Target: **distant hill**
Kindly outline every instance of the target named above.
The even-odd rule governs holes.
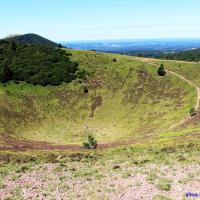
[[[200,60],[200,49],[193,49],[195,50],[191,50],[179,52],[176,53],[160,54],[161,55],[156,57],[158,58],[172,60],[177,60],[190,61],[199,62]]]
[[[15,42],[31,44],[42,45],[54,47],[58,47],[60,45],[43,37],[36,34],[30,33],[31,34],[17,35],[11,36],[13,35],[11,35],[5,38],[4,39],[8,41],[15,41]]]

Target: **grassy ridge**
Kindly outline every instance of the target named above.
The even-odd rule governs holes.
[[[163,65],[164,63],[165,68],[172,71],[177,73],[183,76],[187,79],[194,83],[195,84],[199,87],[200,87],[200,64],[197,62],[189,62],[181,61],[163,60],[147,58],[132,57],[133,60],[142,62],[152,64],[156,64],[158,65],[162,63]]]
[[[87,78],[83,81],[78,79],[69,84],[63,84],[60,86],[49,86],[45,87],[39,86],[33,86],[25,83],[15,84],[11,82],[5,85],[0,84],[0,133],[33,140],[39,140],[60,143],[82,143],[89,134],[93,134],[99,142],[108,142],[142,138],[150,134],[158,137],[160,133],[166,132],[170,126],[178,122],[187,115],[188,111],[196,102],[196,90],[185,82],[174,76],[169,74],[165,78],[157,76],[157,71],[156,67],[139,61],[135,61],[130,57],[117,55],[71,50],[66,50],[72,54],[71,60],[79,62],[79,68],[87,72]],[[84,93],[84,88],[89,91]]]
[[[171,71],[181,75],[192,82],[194,84],[198,87],[200,87],[200,64],[196,62],[175,61],[169,60],[163,60],[147,58],[135,57],[130,58],[135,61],[142,62],[151,65],[151,64],[156,65],[164,64],[165,68]],[[176,139],[177,138],[182,142],[189,141],[193,142],[195,141],[199,141],[200,124],[199,121],[199,114],[193,119],[188,121],[188,122],[181,126],[177,127],[173,130],[169,131],[167,130],[159,135],[158,135],[156,139],[158,145],[158,142],[163,144],[166,143],[170,142]]]

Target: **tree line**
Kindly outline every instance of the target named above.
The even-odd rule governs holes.
[[[24,81],[34,85],[38,84],[43,86],[50,85],[59,85],[63,82],[69,83],[70,82],[77,77],[78,63],[71,61],[68,53],[60,48],[57,48],[45,46],[28,44],[17,43],[13,41],[9,42],[10,41],[0,40],[0,82],[5,83],[11,80],[16,81]]]

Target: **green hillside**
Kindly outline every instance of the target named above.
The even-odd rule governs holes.
[[[176,60],[191,61],[189,62],[194,61],[200,61],[200,49],[195,49],[191,50],[185,51],[174,53],[166,54],[162,54],[156,57],[163,59]]]
[[[196,100],[196,89],[184,81],[173,75],[168,73],[164,78],[157,75],[157,67],[148,63],[141,61],[136,61],[132,57],[84,51],[68,50],[66,51],[72,54],[70,60],[78,62],[81,80],[78,78],[70,83],[57,86],[35,86],[22,82],[16,84],[12,81],[6,84],[0,84],[0,133],[31,140],[46,141],[57,143],[70,144],[81,144],[86,138],[88,134],[93,134],[99,143],[103,143],[132,140],[134,141],[138,140],[142,141],[149,136],[152,140],[162,133],[170,132],[170,127],[180,122],[188,113],[191,107],[195,106]]]
[[[5,41],[1,39],[0,44],[0,82],[5,83],[11,80],[16,81],[14,82],[20,81],[24,81],[35,85],[37,84],[45,86],[48,85],[59,85],[63,82],[67,83],[71,81],[76,78],[76,75],[78,63],[70,61],[69,55],[63,50],[58,48],[50,47],[39,45],[31,45]]]
[[[4,38],[8,41],[14,41],[14,42],[30,44],[41,45],[54,47],[58,47],[59,46],[58,44],[43,37],[36,34],[30,33],[22,35],[20,35],[8,36],[10,37]]]
[[[164,64],[165,68],[172,71],[177,73],[177,74],[181,75],[199,87],[200,87],[200,63],[196,62],[177,61],[175,60],[165,60],[149,58],[133,57],[132,56],[132,60],[135,61],[144,63],[149,64],[157,65]],[[129,56],[126,57],[130,58]]]

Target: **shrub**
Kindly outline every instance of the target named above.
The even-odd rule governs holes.
[[[90,146],[88,142],[83,142],[83,147],[86,149],[90,149]]]
[[[86,149],[96,149],[97,147],[97,142],[95,138],[93,136],[89,135],[88,137],[88,141],[83,143],[83,147]]]
[[[166,70],[165,72],[164,65],[162,63],[159,67],[157,72],[159,76],[165,76],[166,74]]]
[[[76,73],[77,78],[84,80],[86,80],[88,74],[87,73],[85,69],[79,69]]]
[[[156,187],[160,190],[166,191],[170,191],[171,187],[171,183],[170,185],[171,182],[172,181],[165,178],[160,178],[162,179],[159,179],[157,184]]]
[[[83,90],[84,94],[87,94],[89,91],[88,87],[86,86],[84,86]]]
[[[162,195],[157,195],[153,197],[153,200],[171,200],[171,199]]]
[[[196,111],[194,107],[192,107],[189,112],[189,113],[191,117],[196,115]]]
[[[113,62],[117,62],[117,58],[113,58],[112,60]]]
[[[12,72],[11,68],[6,65],[3,67],[3,68],[2,72],[0,76],[0,80],[2,83],[6,83],[8,81],[12,80],[13,76],[13,72]]]

